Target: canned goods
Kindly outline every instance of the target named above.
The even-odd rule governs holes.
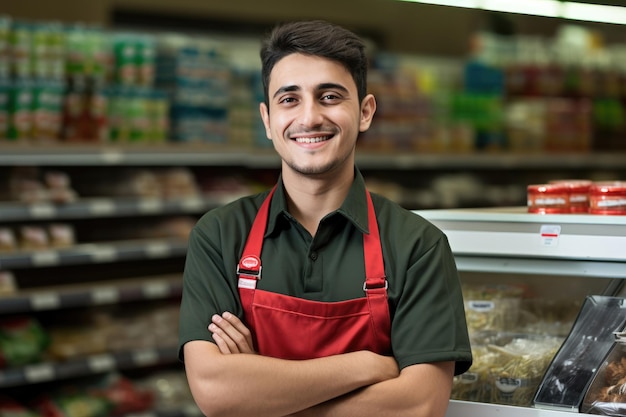
[[[535,184],[527,186],[527,205],[529,213],[550,214],[560,214],[569,213],[569,189],[567,185],[561,184]]]
[[[593,214],[614,215],[626,215],[626,181],[614,181],[612,182],[599,182],[591,184],[589,195],[589,203],[590,205],[589,212]]]
[[[556,180],[550,181],[550,184],[560,184],[564,185],[568,188],[569,210],[570,213],[587,213],[589,210],[589,192],[592,182],[591,180],[581,179],[565,179],[563,180]]]

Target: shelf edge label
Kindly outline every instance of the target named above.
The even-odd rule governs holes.
[[[558,244],[561,232],[561,225],[542,225],[540,230],[541,244],[544,246],[558,246]]]

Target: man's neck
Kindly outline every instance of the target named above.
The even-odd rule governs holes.
[[[296,219],[307,229],[313,237],[316,233],[319,223],[323,217],[339,208],[343,203],[348,193],[354,179],[354,171],[352,170],[349,175],[343,174],[338,177],[336,176],[331,179],[321,179],[305,178],[301,176],[293,176],[283,173],[283,182],[287,196],[287,206],[290,213]]]

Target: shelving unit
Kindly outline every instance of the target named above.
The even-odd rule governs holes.
[[[619,248],[626,247],[626,224],[611,217],[569,216],[531,216],[516,208],[491,210],[434,210],[416,211],[440,227],[448,234],[461,272],[560,276],[565,275],[613,280],[626,278],[623,255]],[[249,174],[259,170],[277,172],[281,162],[272,149],[254,150],[170,143],[151,146],[76,145],[60,146],[3,146],[0,155],[0,169],[28,166],[56,169],[71,169],[74,173],[138,167],[143,168],[187,167],[193,170],[238,170]],[[590,170],[625,171],[622,154],[517,155],[513,154],[379,154],[357,149],[357,165],[367,176],[383,172],[391,178],[408,179],[413,172],[422,178],[448,172],[480,170],[487,177],[503,172],[531,173],[538,168],[575,173]],[[67,284],[27,288],[0,300],[0,315],[39,314],[67,309],[98,308],[108,305],[125,303],[136,305],[155,300],[176,300],[182,291],[181,271],[164,275],[157,265],[142,276],[123,279],[115,275],[92,283],[88,275],[78,278],[73,276]],[[40,202],[36,203],[0,202],[0,217],[4,224],[15,225],[34,222],[116,221],[131,218],[141,222],[152,218],[182,215],[196,216],[231,199],[233,195],[208,195],[198,197],[173,199],[100,196],[81,197],[70,203]],[[31,272],[63,269],[62,275],[72,268],[97,268],[102,265],[137,263],[148,265],[155,260],[183,260],[186,250],[184,238],[166,238],[130,239],[79,243],[68,248],[0,253],[0,269]],[[0,388],[22,387],[109,372],[177,363],[175,346],[161,347],[90,355],[63,362],[44,362],[0,371]],[[493,404],[469,403],[452,400],[448,417],[467,415],[470,409],[487,416],[503,413],[515,417],[567,416],[576,414]],[[543,224],[559,224],[561,228],[558,245],[542,244],[539,228]],[[170,410],[153,410],[156,416],[169,415]],[[192,408],[178,415],[194,415],[198,411]]]
[[[522,207],[493,209],[427,210],[415,212],[432,222],[447,234],[463,281],[465,274],[481,274],[494,283],[504,283],[507,276],[516,275],[522,282],[538,277],[545,295],[550,297],[574,291],[577,296],[598,295],[596,291],[603,291],[603,295],[618,295],[626,274],[626,216],[564,215],[544,215],[530,214]],[[520,417],[571,417],[582,414],[557,407],[548,409],[452,400],[447,417],[458,417],[470,415]],[[564,278],[571,288],[565,288],[556,284],[557,277]],[[545,233],[548,227],[551,233]]]
[[[202,166],[225,167],[240,166],[252,169],[275,168],[280,167],[280,159],[272,149],[241,149],[210,145],[165,143],[161,144],[119,146],[111,145],[57,145],[53,146],[23,145],[0,145],[0,166],[20,166],[24,165],[51,166]],[[533,169],[552,170],[568,169],[574,172],[589,169],[617,170],[624,171],[625,154],[617,152],[607,153],[535,153],[526,154],[502,152],[487,153],[436,153],[422,154],[417,152],[397,153],[387,153],[375,152],[357,148],[356,162],[363,169],[428,170],[466,169],[497,170],[511,169],[524,171]]]

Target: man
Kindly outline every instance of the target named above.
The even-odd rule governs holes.
[[[261,52],[265,99],[259,108],[267,133],[282,161],[280,178],[273,190],[249,196],[205,214],[191,233],[185,270],[180,322],[180,358],[184,361],[191,391],[202,412],[208,416],[378,416],[444,416],[449,399],[453,376],[470,368],[471,357],[458,274],[445,235],[425,220],[390,201],[366,191],[363,178],[355,165],[355,148],[359,133],[368,130],[376,109],[375,97],[366,93],[367,62],[362,41],[347,30],[323,21],[289,23],[277,27],[265,42]]]

